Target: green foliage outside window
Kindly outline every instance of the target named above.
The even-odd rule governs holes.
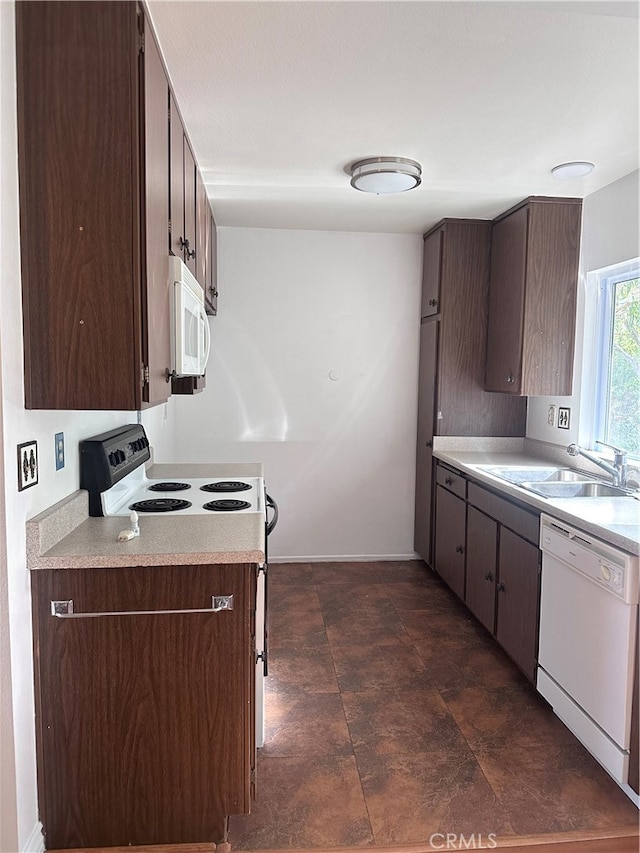
[[[640,456],[640,277],[616,283],[613,304],[613,315],[609,380],[606,430],[608,443],[623,448],[635,456]]]

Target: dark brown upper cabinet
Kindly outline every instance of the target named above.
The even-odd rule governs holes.
[[[186,261],[187,239],[185,228],[185,160],[184,156],[185,142],[184,128],[173,93],[170,94],[169,110],[170,170],[170,248],[172,254]]]
[[[211,247],[211,235],[210,208],[203,178],[201,173],[197,170],[196,176],[196,278],[206,292],[207,278]]]
[[[576,301],[581,224],[581,200],[531,197],[493,221],[485,389],[516,395],[571,395],[572,387]]]
[[[187,266],[197,279],[198,267],[197,219],[196,212],[196,183],[198,175],[194,157],[188,141],[185,135],[183,142],[184,161],[184,224],[185,242],[184,259]]]
[[[171,390],[166,376],[170,363],[169,307],[167,274],[168,156],[166,121],[169,89],[160,55],[141,7],[133,2],[30,2],[16,2],[18,134],[25,360],[25,406],[34,409],[134,410],[166,400]]]
[[[169,245],[171,253],[181,258],[202,286],[205,294],[205,309],[209,315],[217,314],[217,282],[216,225],[202,175],[197,166],[185,132],[183,123],[174,97],[171,92],[169,113],[170,165],[170,234]],[[173,384],[175,393],[185,393],[177,388],[190,387],[193,383],[181,381]]]
[[[170,138],[176,137],[172,147],[173,152],[179,151],[176,157],[172,154],[171,187],[172,206],[171,229],[171,246],[173,253],[183,258],[203,288],[206,314],[215,315],[217,311],[217,276],[215,270],[216,262],[215,223],[202,176],[195,166],[177,109],[173,101],[170,116]],[[172,377],[172,394],[191,395],[203,391],[206,386],[206,376]],[[185,198],[190,211],[191,207],[191,175],[195,177],[195,216],[192,222],[190,216],[185,215]],[[192,232],[195,227],[195,238],[184,237]]]
[[[217,315],[218,287],[217,262],[217,227],[213,213],[210,209],[209,214],[210,240],[210,248],[208,265],[207,270],[207,283],[205,289],[205,308],[208,314]]]
[[[443,228],[439,228],[434,232],[429,234],[424,243],[421,312],[421,319],[439,313],[440,287],[442,256],[442,248],[444,233]]]

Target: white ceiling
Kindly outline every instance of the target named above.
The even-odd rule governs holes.
[[[258,2],[246,0],[149,0],[148,4],[186,126],[204,177],[218,225],[365,231],[423,232],[443,217],[493,217],[528,195],[585,196],[638,168],[638,2],[452,2],[395,0]],[[418,159],[423,167],[423,183],[417,190],[392,196],[369,195],[350,188],[347,166],[355,160],[382,154]],[[551,166],[571,160],[590,160],[597,166],[590,177],[560,181],[550,175]]]

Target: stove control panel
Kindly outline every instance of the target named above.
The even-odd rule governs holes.
[[[100,503],[100,495],[129,473],[150,459],[149,442],[142,424],[133,424],[124,426],[85,440],[80,443],[80,487],[89,491],[90,515],[102,515]]]

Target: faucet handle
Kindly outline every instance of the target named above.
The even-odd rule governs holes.
[[[596,440],[596,443],[600,445],[605,446],[613,450],[617,456],[626,457],[627,451],[612,445],[604,442],[600,440]]]
[[[578,445],[574,443],[571,443],[567,448],[567,453],[572,456],[578,456],[580,451]]]

